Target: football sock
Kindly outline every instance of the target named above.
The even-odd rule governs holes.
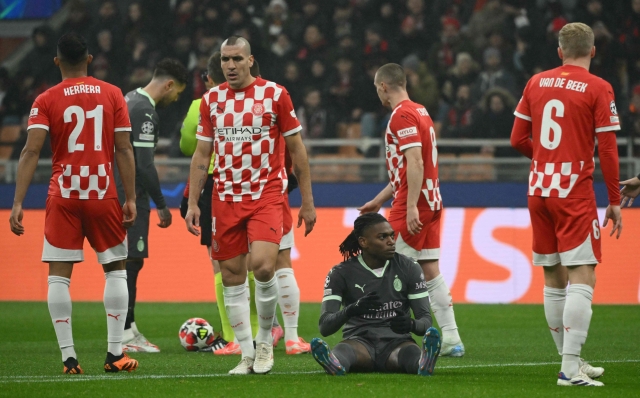
[[[222,333],[223,339],[229,342],[233,341],[235,337],[227,316],[224,300],[223,286],[222,279],[222,275],[219,271],[215,276],[215,291],[218,310],[221,323]]]
[[[241,347],[242,353],[242,357],[246,357],[255,358],[255,350],[253,345],[253,341],[250,324],[249,303],[247,299],[247,290],[244,284],[236,286],[223,287],[224,299],[225,306],[229,321],[234,332],[236,338]]]
[[[443,333],[443,343],[456,344],[461,341],[458,331],[454,313],[451,294],[442,274],[427,282],[427,289],[429,293],[433,315],[436,319]]]
[[[278,296],[278,301],[283,318],[285,330],[284,338],[286,342],[291,340],[298,341],[299,337],[297,332],[300,303],[300,291],[292,268],[283,268],[275,272],[278,284],[279,291]]]
[[[248,297],[250,305],[250,317],[252,333],[252,336],[256,336],[259,329],[258,314],[255,300],[250,299],[255,295],[256,287],[254,273],[251,271],[249,271],[247,281]]]
[[[422,352],[419,346],[414,344],[402,347],[398,353],[398,363],[405,373],[410,374],[416,374],[418,373],[420,357]]]
[[[333,355],[336,357],[347,373],[348,373],[352,365],[356,363],[357,359],[356,353],[354,349],[351,345],[344,343],[338,343],[332,350]]]
[[[591,306],[593,294],[593,288],[584,284],[574,284],[569,286],[567,295],[563,319],[564,331],[564,339],[561,371],[569,378],[576,376],[579,370],[579,360],[582,347],[586,340],[592,314]]]
[[[544,306],[545,316],[553,339],[556,345],[559,355],[562,355],[563,347],[564,330],[563,327],[563,316],[567,294],[566,289],[553,288],[545,286],[543,291],[544,299]]]
[[[278,321],[277,313],[275,317],[274,315],[273,327],[276,327],[280,326],[279,319]]]
[[[137,336],[141,334],[138,329],[136,323],[137,322],[131,322],[131,331],[133,332],[134,336]]]
[[[127,260],[126,263],[127,284],[128,292],[128,309],[126,318],[125,323],[125,330],[131,329],[131,323],[135,322],[134,313],[135,305],[136,301],[137,287],[137,281],[138,275],[144,264],[144,259],[136,259],[132,260]]]
[[[69,290],[70,279],[58,276],[48,276],[48,296],[47,298],[49,311],[62,355],[62,362],[66,361],[70,357],[77,358],[74,348],[71,321],[72,305]]]
[[[122,355],[122,345],[125,319],[127,311],[128,298],[127,281],[126,283],[127,273],[125,270],[118,270],[105,273],[104,304],[105,310],[107,314],[107,330],[108,352],[116,356]]]
[[[272,336],[271,331],[273,324],[273,319],[275,315],[276,307],[278,299],[278,285],[275,275],[272,279],[266,282],[255,280],[256,289],[255,290],[255,301],[258,314],[259,328],[256,337],[256,343],[272,343]]]

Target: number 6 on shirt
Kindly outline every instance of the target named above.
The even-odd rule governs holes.
[[[560,143],[562,135],[562,127],[552,118],[552,114],[555,109],[555,117],[564,117],[564,105],[560,100],[552,99],[547,102],[544,107],[541,125],[541,130],[540,141],[543,147],[550,150],[556,149]],[[551,140],[551,131],[553,131],[553,140]]]

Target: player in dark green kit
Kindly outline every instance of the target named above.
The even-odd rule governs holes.
[[[330,271],[325,281],[321,316],[319,322],[320,333],[325,337],[334,334],[343,326],[343,340],[332,349],[321,339],[315,337],[311,343],[313,355],[317,362],[331,375],[343,375],[348,372],[387,372],[432,375],[439,354],[440,340],[438,331],[433,328],[426,282],[420,266],[411,259],[395,252],[395,233],[386,219],[378,213],[367,213],[357,218],[354,223],[354,229],[340,246],[340,251],[346,260]],[[418,347],[410,333],[423,336],[422,348]],[[414,318],[409,314],[413,310]]]

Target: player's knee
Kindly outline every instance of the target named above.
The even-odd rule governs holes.
[[[263,263],[262,264],[252,267],[255,279],[259,281],[264,282],[271,280],[275,274],[275,270],[273,266],[269,266]]]
[[[402,347],[399,351],[397,356],[398,364],[399,368],[403,370],[407,373],[412,374],[417,373],[419,365],[419,360],[421,355],[421,351],[417,344],[411,344]]]
[[[439,260],[420,260],[419,263],[423,271],[426,280],[429,281],[435,278],[440,275],[439,264]]]
[[[247,273],[246,269],[242,270],[234,267],[222,267],[221,265],[220,272],[222,275],[223,286],[238,286],[244,284],[247,278]]]

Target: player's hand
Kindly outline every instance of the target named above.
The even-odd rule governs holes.
[[[370,292],[345,308],[345,311],[349,317],[361,315],[374,314],[381,306],[380,297],[376,294],[378,293]]]
[[[127,200],[123,206],[122,210],[123,212],[123,219],[122,224],[125,229],[130,228],[134,223],[137,216],[137,210],[135,200]]]
[[[382,205],[377,203],[373,200],[371,200],[362,206],[356,209],[361,213],[359,214],[361,214],[377,212],[379,211]]]
[[[625,207],[625,204],[627,204],[627,207],[631,207],[632,203],[633,203],[635,198],[640,194],[640,180],[636,177],[627,180],[620,183],[623,187],[621,191],[622,198],[620,207]]]
[[[14,204],[11,213],[9,221],[10,223],[11,231],[15,234],[19,236],[23,234],[25,230],[23,224],[22,226],[23,212],[22,205]]]
[[[305,237],[312,231],[315,225],[316,221],[316,213],[315,208],[313,204],[309,205],[306,205],[303,203],[298,214],[298,220],[297,227],[299,228],[302,224],[303,220],[305,224]]]
[[[393,332],[399,334],[403,334],[412,333],[414,325],[414,320],[407,314],[402,314],[398,315],[390,320],[390,327]]]
[[[187,228],[189,232],[196,236],[200,236],[200,227],[199,223],[200,215],[200,210],[198,206],[189,207],[185,216],[185,220]]]
[[[165,207],[161,209],[157,209],[157,213],[160,220],[160,223],[156,224],[161,228],[166,228],[170,226],[172,222],[172,215],[168,207]]]
[[[603,224],[603,228],[607,226],[610,218],[614,222],[613,227],[610,233],[611,237],[617,230],[616,239],[620,237],[622,230],[622,219],[621,215],[620,206],[613,206],[609,205],[606,210]]]
[[[407,207],[407,215],[406,222],[408,231],[411,235],[415,235],[420,233],[422,229],[423,225],[420,220],[420,216],[419,211],[416,207]]]

